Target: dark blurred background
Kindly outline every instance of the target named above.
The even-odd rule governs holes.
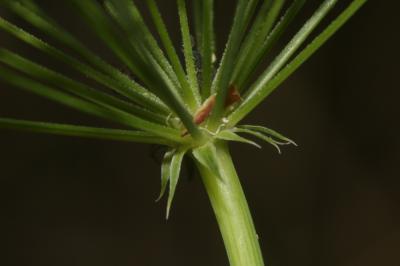
[[[400,178],[399,104],[400,92],[397,79],[400,47],[398,24],[399,2],[371,0],[334,38],[250,115],[247,122],[260,123],[284,133],[298,142],[300,147],[285,147],[281,156],[267,144],[261,151],[245,145],[232,145],[233,156],[251,207],[267,265],[282,266],[331,265],[339,266],[400,265]],[[179,185],[170,221],[164,221],[165,202],[155,203],[160,181],[159,164],[151,155],[157,153],[156,148],[147,145],[131,144],[14,132],[1,130],[0,135],[0,157],[1,237],[5,246],[0,257],[0,265],[94,265],[98,266],[119,265],[227,265],[227,259],[214,217],[200,179],[184,174]],[[0,83],[0,116],[68,123],[113,126]],[[88,31],[81,21],[65,5],[68,1],[49,1],[36,1],[61,23],[105,58],[113,62],[113,57]],[[1,31],[0,36],[1,45],[64,72],[68,70]],[[217,36],[221,52],[231,22],[234,1],[217,1]],[[159,1],[179,48],[179,35],[174,1]],[[2,9],[0,14],[41,36],[38,32]],[[319,1],[309,1],[305,13],[309,15]],[[332,14],[337,14],[349,1],[341,1]],[[296,30],[304,20],[304,16],[298,19],[292,29]],[[289,34],[282,41],[282,45],[288,40]]]

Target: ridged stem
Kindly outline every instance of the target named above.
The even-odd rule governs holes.
[[[226,142],[219,142],[215,144],[217,151],[214,160],[218,161],[220,169],[220,177],[199,163],[198,164],[202,179],[211,202],[212,207],[216,216],[220,231],[222,235],[226,250],[231,266],[263,266],[264,264],[257,236],[248,205],[233,163]]]

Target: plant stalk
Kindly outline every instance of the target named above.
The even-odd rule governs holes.
[[[218,162],[220,170],[220,175],[213,173],[203,165],[197,163],[204,184],[212,205],[220,229],[231,266],[263,266],[264,264],[257,236],[248,205],[233,163],[229,151],[228,146],[226,142],[219,141],[215,145],[217,151],[213,159]]]

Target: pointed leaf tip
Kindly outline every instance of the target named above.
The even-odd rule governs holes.
[[[263,126],[249,125],[241,125],[243,126],[239,126],[239,128],[249,129],[250,130],[262,133],[268,135],[273,138],[276,143],[280,145],[287,145],[291,144],[295,146],[298,146],[296,142],[290,139],[278,132],[269,128]],[[281,143],[275,140],[276,139],[277,139],[284,142],[285,143]]]
[[[252,145],[260,149],[262,148],[262,146],[255,142],[242,137],[230,130],[224,130],[217,134],[216,137],[218,139],[229,141],[239,142]]]
[[[232,129],[236,132],[248,134],[252,135],[267,142],[276,148],[279,154],[281,154],[282,153],[280,148],[279,145],[284,145],[287,143],[281,143],[273,139],[271,136],[265,135],[265,132],[261,132],[254,129],[251,129],[242,127],[239,127]]]
[[[177,184],[178,184],[181,168],[182,161],[185,154],[187,150],[185,149],[177,149],[172,156],[169,172],[170,176],[169,183],[169,193],[168,197],[166,215],[166,219],[168,220],[170,213],[171,208]]]
[[[161,186],[160,193],[157,199],[156,198],[156,202],[160,201],[163,196],[164,196],[167,186],[168,182],[170,178],[170,169],[172,158],[174,151],[175,150],[168,150],[164,155],[161,167]]]

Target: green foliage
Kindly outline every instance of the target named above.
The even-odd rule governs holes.
[[[78,0],[66,1],[78,16],[130,73],[125,75],[122,70],[107,62],[51,18],[33,0],[6,0],[0,2],[0,7],[9,10],[52,40],[44,41],[12,23],[6,18],[0,17],[0,29],[34,48],[91,81],[90,85],[78,79],[48,68],[5,48],[0,47],[0,81],[85,113],[115,122],[128,129],[123,130],[60,124],[0,118],[0,128],[51,134],[166,145],[169,149],[162,162],[160,199],[169,187],[167,210],[168,217],[181,170],[181,165],[185,154],[189,154],[208,176],[225,177],[224,166],[219,165],[217,143],[232,141],[260,146],[238,134],[246,134],[265,141],[280,150],[280,145],[295,144],[292,140],[275,131],[262,126],[238,125],[242,120],[323,45],[367,0],[354,0],[316,37],[307,43],[310,37],[339,0],[324,0],[287,45],[280,50],[260,76],[256,76],[264,61],[294,20],[305,4],[305,0],[286,1],[282,0],[237,0],[229,36],[221,56],[216,54],[215,21],[214,0],[192,0],[193,12],[188,12],[187,0],[175,0],[182,39],[183,54],[179,55],[180,47],[175,48],[159,9],[156,0],[144,0],[160,40],[160,45],[133,0]],[[96,85],[107,88],[107,92],[98,90]]]
[[[145,143],[150,143],[170,146],[173,147],[177,143],[169,141],[154,134],[142,131],[122,130],[117,129],[101,128],[82,126],[63,124],[50,123],[44,122],[28,121],[12,119],[0,118],[0,129],[23,130],[36,133],[42,133],[67,136],[76,137],[94,138],[97,139],[119,141]]]
[[[202,146],[216,138],[228,141],[235,141],[259,146],[235,133],[245,133],[258,137],[277,147],[281,144],[294,142],[269,129],[256,126],[234,126],[239,122],[305,61],[364,4],[367,0],[355,0],[331,24],[291,61],[289,61],[338,0],[325,0],[300,30],[253,84],[248,84],[265,57],[290,25],[304,4],[305,0],[294,0],[279,20],[285,1],[278,0],[274,1],[238,0],[231,30],[225,49],[214,77],[216,49],[214,26],[214,0],[193,1],[193,23],[196,44],[191,37],[189,19],[185,0],[177,0],[177,4],[186,70],[182,65],[162,17],[155,0],[146,0],[147,7],[161,41],[161,47],[146,24],[134,2],[129,0],[103,0],[103,5],[93,0],[83,1],[77,0],[71,1],[72,7],[110,50],[137,77],[137,82],[99,57],[51,18],[32,0],[2,1],[3,6],[78,55],[71,55],[29,33],[0,16],[0,28],[10,34],[94,81],[116,92],[117,96],[102,92],[79,81],[40,65],[11,51],[0,48],[0,60],[8,68],[1,67],[0,79],[15,87],[29,91],[86,113],[110,120],[132,129],[131,134],[149,134],[143,142],[171,144],[177,149],[181,147],[194,148]],[[65,134],[98,137],[85,131],[75,130],[73,125],[53,128],[49,125],[21,121],[14,129],[29,130],[29,124],[33,131],[60,134],[65,127]],[[209,98],[211,94],[216,94],[216,99],[209,113],[205,114],[206,121],[199,125],[195,123],[197,110],[203,101]],[[231,85],[244,93],[243,100],[226,107]],[[200,67],[195,64],[193,48],[197,48],[201,61]],[[10,128],[10,120],[0,120],[2,128]],[[194,152],[195,158],[200,161],[206,160]]]
[[[168,183],[170,179],[170,168],[172,157],[174,153],[174,149],[167,151],[164,155],[162,162],[161,169],[161,188],[159,196],[156,201],[159,201],[164,195],[166,191]]]
[[[222,131],[216,135],[216,139],[228,141],[238,142],[252,145],[258,148],[261,148],[261,146],[255,142],[240,136],[233,131],[235,129],[228,129]]]
[[[181,166],[183,158],[188,149],[184,148],[180,148],[176,150],[175,150],[172,156],[171,162],[169,168],[169,192],[167,204],[166,218],[168,219],[169,217],[171,207],[180,175],[181,170]]]

